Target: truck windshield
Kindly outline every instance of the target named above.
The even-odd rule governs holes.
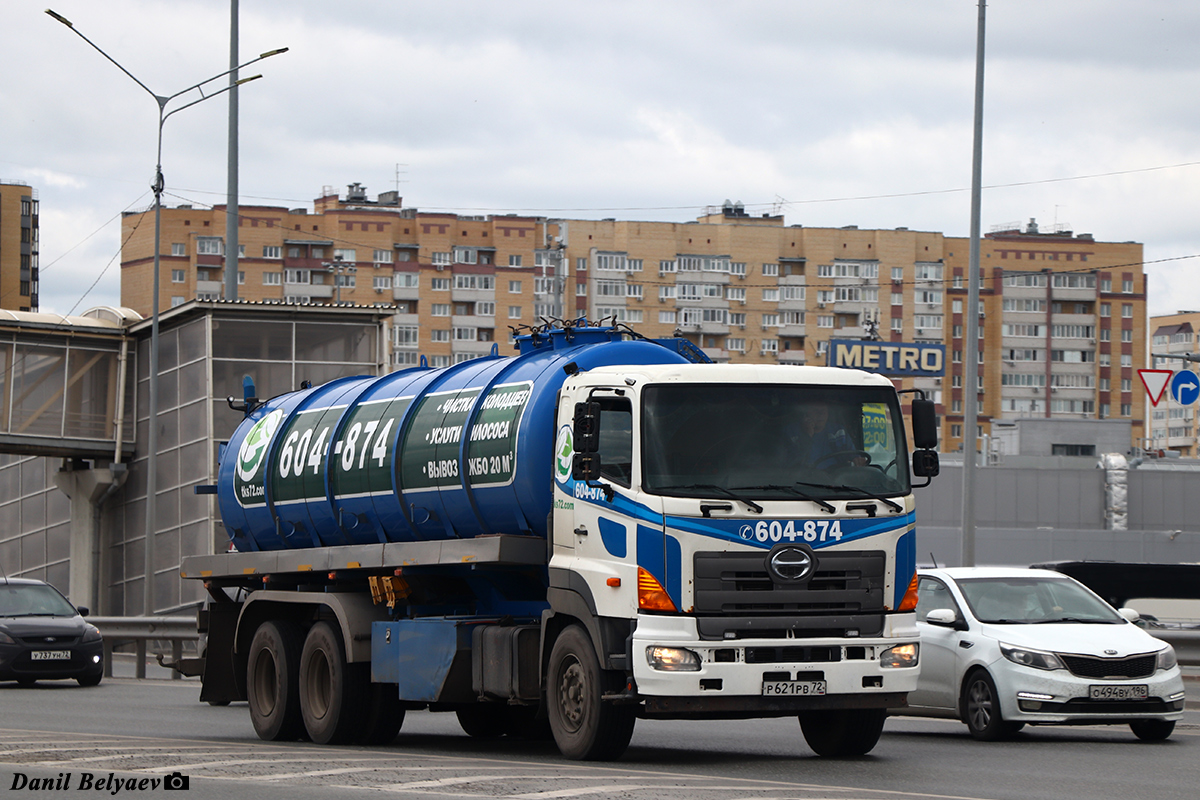
[[[660,495],[708,497],[732,493],[750,499],[847,499],[908,494],[910,486],[903,426],[894,391],[881,387],[821,387],[780,384],[674,384],[648,387],[643,395],[643,488]]]

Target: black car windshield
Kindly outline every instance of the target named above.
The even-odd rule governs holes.
[[[53,616],[74,616],[77,612],[59,592],[49,585],[35,584],[0,583],[0,617]]]
[[[710,497],[729,492],[753,499],[845,499],[865,497],[864,493],[892,496],[908,494],[910,485],[902,420],[894,391],[886,387],[814,386],[787,384],[668,384],[648,387],[643,394],[643,488],[649,492],[669,496]]]
[[[980,622],[1006,624],[1072,623],[1080,624],[1121,624],[1126,621],[1110,606],[1077,583],[1069,579],[1032,577],[961,578],[957,582],[973,614]]]

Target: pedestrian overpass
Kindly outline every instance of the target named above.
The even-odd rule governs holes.
[[[122,461],[134,455],[134,374],[131,361],[135,354],[127,327],[142,318],[130,309],[99,307],[78,316],[0,310],[0,454]]]

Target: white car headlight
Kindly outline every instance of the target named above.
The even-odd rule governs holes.
[[[1052,670],[1066,668],[1061,660],[1053,653],[1033,649],[1001,644],[1000,649],[1005,658],[1017,664],[1043,670]]]
[[[1174,647],[1168,644],[1166,647],[1158,652],[1156,662],[1156,670],[1168,670],[1174,668],[1177,664],[1177,659]]]

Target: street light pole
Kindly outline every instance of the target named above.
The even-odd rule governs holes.
[[[158,437],[157,432],[158,400],[159,323],[161,225],[162,196],[165,186],[162,168],[162,149],[163,129],[166,119],[178,112],[231,90],[236,86],[261,78],[259,74],[242,79],[206,94],[203,87],[240,69],[272,56],[287,52],[288,48],[281,48],[264,53],[252,60],[170,95],[164,96],[156,94],[134,75],[73,26],[73,22],[47,8],[45,13],[66,26],[119,69],[153,97],[158,107],[158,123],[155,177],[153,183],[155,219],[154,240],[151,339],[149,374],[149,427],[147,449],[147,498],[145,523],[143,613],[147,616],[154,615],[153,584],[155,550],[154,546],[157,484],[156,477]],[[199,91],[199,98],[168,111],[166,107],[171,101],[192,91]]]

